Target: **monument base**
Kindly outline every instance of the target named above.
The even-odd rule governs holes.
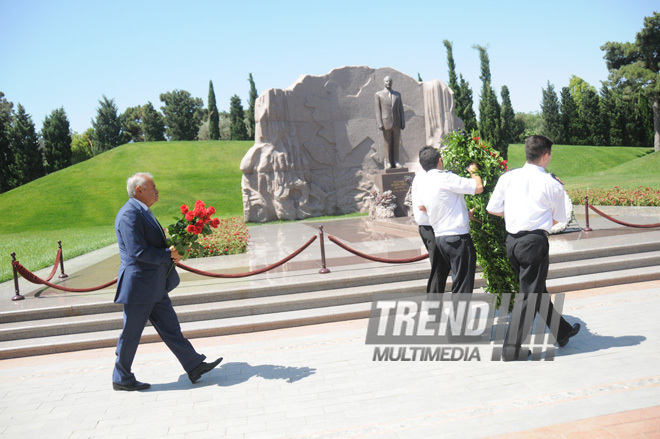
[[[396,198],[397,207],[394,211],[395,217],[403,217],[408,216],[407,208],[404,204],[407,195],[412,183],[415,173],[409,171],[407,167],[401,168],[389,168],[376,174],[374,180],[376,185],[381,193],[390,190]],[[406,177],[410,177],[409,182],[406,181]]]

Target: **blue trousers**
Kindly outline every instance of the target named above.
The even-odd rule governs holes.
[[[183,336],[178,319],[168,294],[162,300],[153,304],[124,304],[123,329],[118,341],[116,352],[116,360],[113,375],[113,382],[118,384],[129,385],[136,381],[135,375],[131,372],[131,368],[141,336],[148,319],[156,330],[163,341],[176,357],[186,372],[191,371],[205,360],[205,356],[196,352],[190,342]]]

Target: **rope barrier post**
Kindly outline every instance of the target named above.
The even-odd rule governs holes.
[[[593,229],[590,228],[589,221],[589,207],[588,196],[585,196],[585,216],[586,226],[583,230],[587,232],[589,232],[593,230]]]
[[[14,279],[15,291],[15,295],[12,299],[12,301],[15,301],[22,300],[25,298],[20,293],[18,281],[18,275],[17,270],[13,263],[12,264],[13,273]],[[16,254],[17,253],[13,252],[11,254],[12,258],[12,262],[16,262]]]
[[[321,256],[322,267],[319,271],[319,273],[323,274],[331,272],[330,271],[326,266],[326,262],[324,244],[324,238],[323,225],[319,226],[319,236],[320,240]]]
[[[62,244],[61,245],[61,240],[58,240],[58,244],[60,252],[60,267],[61,273],[59,276],[59,278],[67,278],[68,276],[64,271]]]

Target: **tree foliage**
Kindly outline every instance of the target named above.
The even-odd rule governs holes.
[[[20,186],[41,177],[45,175],[45,170],[43,160],[43,156],[38,138],[33,121],[22,105],[18,103],[16,115],[14,115],[10,131],[11,144],[11,148],[13,152],[14,162],[12,169],[12,173],[16,183],[15,186]]]
[[[122,136],[121,134],[120,144],[132,142],[141,142],[145,141],[143,129],[143,108],[140,106],[136,106],[132,107],[128,107],[121,116]]]
[[[164,118],[161,113],[156,110],[150,101],[142,107],[142,127],[144,134],[145,141],[153,142],[154,141],[165,141],[165,129]]]
[[[511,103],[509,90],[507,86],[502,86],[501,93],[502,100],[501,111],[501,134],[503,143],[507,145],[506,152],[508,149],[508,145],[516,142],[516,140],[519,136],[519,126],[515,121],[515,112]],[[502,154],[505,159],[507,159],[507,154]]]
[[[121,118],[113,99],[108,99],[104,94],[99,102],[99,106],[97,109],[97,116],[95,120],[92,120],[92,125],[94,129],[94,144],[96,149],[101,152],[117,147],[121,142]]]
[[[13,103],[8,101],[5,97],[4,93],[0,91],[0,193],[4,192],[15,187],[15,182],[12,176],[12,165],[14,161],[14,155],[11,146],[11,138],[10,133],[13,108]]]
[[[248,80],[250,84],[250,87],[248,99],[248,109],[246,117],[247,121],[246,125],[249,137],[253,139],[255,138],[256,129],[255,110],[256,101],[258,97],[256,86],[251,73],[250,72]]]
[[[561,91],[560,115],[560,123],[561,127],[559,137],[555,143],[577,145],[579,141],[580,129],[578,109],[569,87],[563,87]]]
[[[239,95],[233,95],[230,100],[230,133],[231,140],[248,140],[247,130],[244,121],[244,111]]]
[[[83,133],[79,135],[76,131],[72,135],[71,149],[72,155],[72,164],[76,164],[92,158],[94,153],[93,142],[92,140],[94,136],[93,128],[89,128]]]
[[[608,42],[600,48],[605,51],[604,57],[610,74],[609,78],[614,87],[627,88],[642,91],[652,103],[653,114],[654,146],[656,151],[660,151],[660,13],[654,12],[653,16],[645,17],[644,26],[636,36],[635,42],[620,43],[616,42]]]
[[[175,91],[160,94],[160,99],[165,105],[161,107],[164,115],[164,120],[166,127],[166,134],[172,140],[195,140],[203,117],[203,101],[199,98],[193,98],[190,93],[184,90],[173,90]]]
[[[209,117],[208,118],[208,130],[209,128],[208,138],[211,140],[220,140],[219,118],[219,114],[218,110],[212,81],[210,79],[209,83],[208,104]]]
[[[71,147],[72,141],[69,122],[63,107],[60,108],[52,111],[50,115],[46,117],[43,124],[42,133],[45,148],[46,170],[49,174],[72,165],[72,156]]]
[[[543,121],[542,132],[540,133],[548,137],[554,141],[560,137],[561,129],[561,125],[559,109],[559,101],[553,85],[548,81],[546,89],[542,89],[542,95],[541,112]]]
[[[501,108],[494,90],[491,85],[491,76],[489,62],[489,58],[485,47],[478,45],[472,46],[479,52],[481,64],[481,69],[480,78],[482,82],[482,86],[479,107],[479,130],[481,137],[489,142],[492,147],[506,157],[508,145],[504,145],[501,132]]]

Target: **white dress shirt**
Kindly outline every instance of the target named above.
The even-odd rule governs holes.
[[[429,216],[428,216],[427,212],[420,210],[419,206],[424,204],[421,201],[421,193],[424,186],[424,180],[426,176],[426,171],[422,171],[416,174],[413,180],[412,185],[412,205],[413,215],[416,222],[419,226],[430,226]]]
[[[473,179],[460,177],[448,171],[434,169],[428,171],[424,179],[421,194],[421,202],[426,207],[430,222],[433,227],[436,236],[461,235],[469,233],[469,215],[463,194],[474,195],[478,183]]]
[[[554,220],[558,222],[566,220],[563,186],[541,167],[527,163],[521,168],[504,173],[499,179],[487,206],[488,212],[504,213],[507,232],[514,234],[523,231],[543,230],[550,232]]]

